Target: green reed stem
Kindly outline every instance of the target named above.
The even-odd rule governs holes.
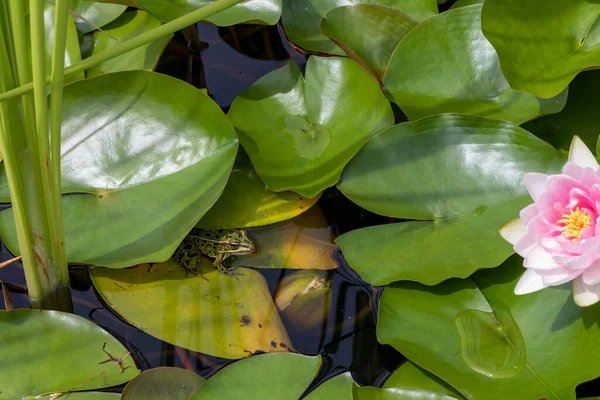
[[[66,49],[68,18],[68,0],[56,0],[54,12],[54,45],[52,57],[51,90],[50,100],[51,104],[50,136],[51,150],[51,186],[52,213],[54,217],[55,261],[60,266],[65,266],[61,271],[64,275],[61,280],[67,282],[68,278],[67,264],[64,243],[64,234],[62,212],[61,179],[61,131],[65,57]]]
[[[218,0],[199,9],[135,37],[126,41],[121,42],[109,48],[104,51],[72,65],[65,70],[65,77],[67,77],[83,71],[108,60],[114,58],[153,41],[160,38],[171,34],[197,22],[204,20],[237,4],[245,0]],[[23,95],[29,92],[33,89],[33,85],[29,84],[24,84],[15,89],[0,94],[0,102]],[[45,82],[50,82],[52,78],[48,77]]]

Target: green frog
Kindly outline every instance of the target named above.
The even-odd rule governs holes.
[[[177,262],[186,275],[190,272],[203,278],[208,281],[202,274],[200,270],[201,258],[205,256],[215,259],[213,265],[223,274],[232,276],[237,275],[228,268],[223,265],[223,261],[232,255],[245,255],[253,253],[257,250],[245,229],[219,229],[215,230],[199,229],[194,228],[185,238],[175,252],[174,257]]]

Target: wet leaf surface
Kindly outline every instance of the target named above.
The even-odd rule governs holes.
[[[165,399],[174,400],[189,400],[192,395],[199,389],[206,380],[194,372],[179,368],[167,367],[161,367],[144,371],[131,381],[127,385],[123,391],[121,400],[161,400]]]

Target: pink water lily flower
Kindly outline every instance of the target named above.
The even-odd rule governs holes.
[[[500,234],[509,242],[514,245],[514,251],[523,257],[526,270],[515,287],[515,295],[528,294],[550,286],[556,286],[572,281],[574,301],[580,306],[585,307],[600,301],[600,173],[597,160],[580,138],[575,137],[571,145],[568,161],[564,166],[561,174],[549,175],[538,173],[527,173],[524,177],[524,184],[535,202],[520,211],[520,218],[509,223],[500,230]]]

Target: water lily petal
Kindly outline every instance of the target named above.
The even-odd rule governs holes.
[[[553,258],[551,254],[543,247],[538,245],[529,252],[525,258],[524,263],[524,267],[541,270],[549,270],[561,267]]]
[[[540,290],[548,286],[543,283],[543,277],[533,270],[528,269],[521,277],[515,287],[514,292],[516,295],[520,295],[532,293]]]
[[[546,286],[556,286],[570,281],[576,278],[582,274],[584,270],[571,270],[567,268],[558,268],[551,271],[544,271],[543,276],[542,274],[543,281]]]
[[[527,226],[521,222],[520,217],[509,222],[502,227],[499,232],[502,237],[507,241],[513,245],[514,245],[522,238],[527,234]]]
[[[598,163],[595,158],[593,154],[585,144],[578,136],[574,136],[570,147],[568,160],[577,164],[582,167],[592,168],[594,170],[598,170]]]
[[[583,284],[584,283],[587,285],[595,285],[600,283],[600,260],[596,260],[591,266],[586,269],[582,275]]]
[[[600,301],[600,284],[592,285],[588,285],[584,283],[582,278],[578,278],[574,280],[572,285],[573,289],[573,298],[576,304],[581,307],[586,307],[594,304]]]
[[[540,213],[540,209],[535,203],[528,206],[521,210],[520,214],[520,218],[521,220],[524,224],[528,224],[530,220],[536,217]]]
[[[539,196],[547,190],[548,175],[534,172],[535,173],[524,173],[524,183],[533,200],[536,201],[538,200]]]
[[[525,258],[539,243],[536,241],[536,237],[533,235],[527,234],[520,239],[514,246],[513,249],[515,252]]]

